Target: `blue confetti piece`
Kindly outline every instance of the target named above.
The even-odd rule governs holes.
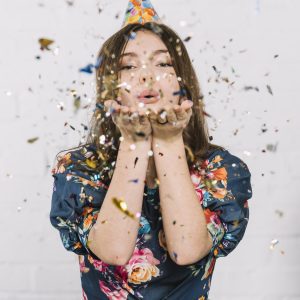
[[[96,103],[96,108],[100,109],[100,110],[104,109],[104,106],[100,103]]]
[[[138,179],[132,179],[134,180],[129,180],[129,182],[131,182],[138,183]]]
[[[187,94],[185,89],[183,88],[182,87],[179,91],[173,92],[173,95],[176,96],[176,95],[185,96]]]
[[[89,64],[83,68],[82,68],[78,71],[90,74],[94,73],[93,72],[92,68],[94,68],[94,65],[93,64]]]

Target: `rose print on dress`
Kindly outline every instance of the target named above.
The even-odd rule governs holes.
[[[139,284],[144,283],[150,281],[154,277],[158,277],[160,272],[156,265],[160,264],[160,261],[158,259],[154,258],[153,254],[151,250],[147,248],[141,249],[135,248],[134,252],[129,262],[125,266],[126,270],[128,274],[128,282],[135,284]]]

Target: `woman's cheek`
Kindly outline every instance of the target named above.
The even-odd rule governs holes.
[[[124,90],[122,89],[120,89],[119,95],[121,99],[121,104],[128,107],[134,106],[131,102],[130,94]]]

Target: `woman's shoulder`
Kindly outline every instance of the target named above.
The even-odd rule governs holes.
[[[223,168],[227,170],[237,171],[242,172],[250,173],[247,163],[236,153],[235,152],[225,148],[221,147],[222,148],[217,148],[209,150],[206,154],[206,158],[203,164],[210,169]]]
[[[239,155],[232,151],[223,147],[215,147],[210,149],[209,149],[201,159],[197,160],[195,164],[193,169],[202,172],[213,171],[220,170],[218,171],[226,170],[226,173],[241,173],[250,175],[250,172],[248,166],[243,159],[239,157]]]
[[[101,156],[94,145],[90,144],[86,144],[78,147],[63,151],[60,155],[57,155],[55,163],[52,169],[52,177],[63,176],[70,176],[80,178],[85,180],[89,183],[96,182],[107,188],[101,179],[101,168],[100,164],[101,160]]]

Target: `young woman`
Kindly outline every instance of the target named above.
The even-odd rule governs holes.
[[[222,147],[210,144],[198,81],[183,42],[174,31],[160,22],[154,9],[148,1],[130,1],[124,26],[104,43],[98,57],[97,79],[98,95],[86,144],[61,156],[53,170],[54,186],[50,219],[53,226],[58,229],[64,246],[67,250],[78,254],[81,276],[83,299],[207,299],[216,259],[229,254],[241,240],[245,232],[249,215],[248,200],[252,195],[249,169],[243,161]]]

